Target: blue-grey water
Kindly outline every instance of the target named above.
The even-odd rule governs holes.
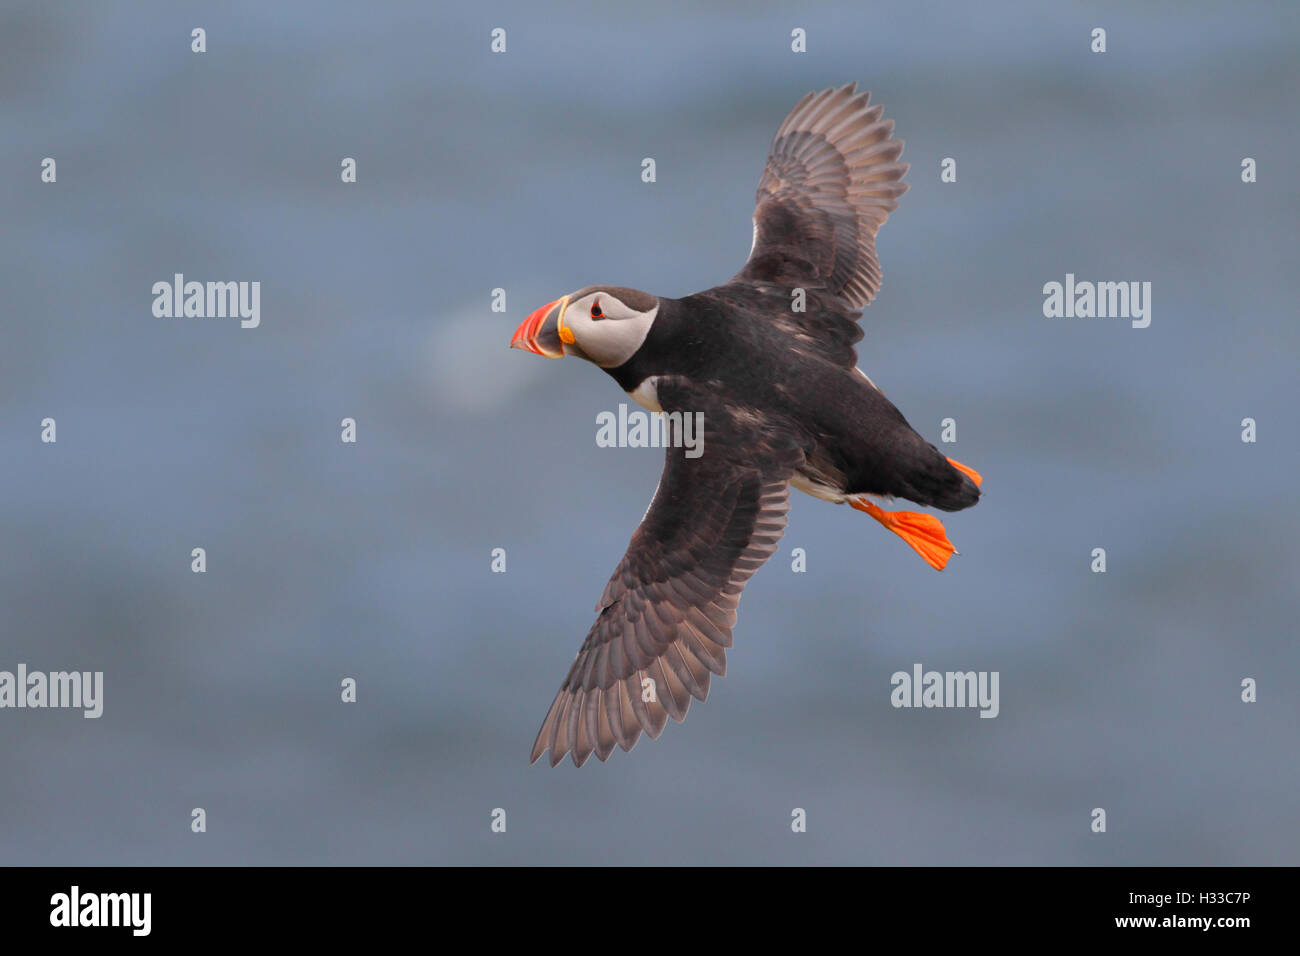
[[[66,710],[0,709],[0,862],[22,864],[820,863],[1293,864],[1299,860],[1297,434],[1300,19],[1294,5],[1025,3],[648,4],[5,4],[0,10],[0,235],[1,669],[104,671],[103,717]],[[940,576],[867,517],[796,494],[787,538],[746,590],[727,675],[681,724],[602,765],[528,766],[528,749],[659,476],[661,451],[596,447],[594,416],[626,399],[595,367],[508,351],[510,332],[532,308],[589,283],[623,284],[677,297],[727,279],[748,253],[754,189],[773,130],[803,92],[853,80],[874,92],[906,141],[912,187],[878,239],[886,283],[865,316],[859,363],[931,441],[955,418],[954,456],[984,473],[984,501],[945,522],[962,555]],[[913,667],[999,672],[1000,712],[894,709],[889,675]],[[1066,277],[1152,283],[1152,321],[1044,318],[1042,287]],[[261,281],[261,326],[226,319],[154,318],[152,284],[187,279]],[[357,183],[340,182],[342,158],[357,159]],[[944,157],[957,159],[957,182],[939,182]],[[1105,54],[1088,50],[1096,26],[1108,30]],[[191,53],[192,28],[206,29],[207,53]],[[807,30],[807,53],[790,52],[793,28]],[[356,444],[340,441],[342,418],[357,421]],[[642,158],[656,158],[657,182],[641,182]],[[1242,158],[1257,161],[1258,182],[1241,182]],[[492,549],[506,549],[507,573],[491,573]],[[41,182],[42,158],[57,160],[57,182]],[[807,833],[791,833],[792,809],[807,811]],[[495,27],[506,29],[506,53],[489,51]],[[193,548],[206,549],[207,572],[191,572]],[[792,572],[792,548],[806,550],[807,573]]]

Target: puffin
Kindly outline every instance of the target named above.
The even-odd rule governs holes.
[[[979,501],[982,477],[927,442],[858,366],[855,345],[865,334],[857,321],[882,284],[874,237],[907,189],[901,142],[868,93],[851,84],[804,95],[778,128],[758,184],[750,254],[738,274],[721,285],[677,299],[613,285],[587,286],[540,307],[519,324],[510,346],[548,359],[575,355],[601,368],[640,406],[664,416],[666,459],[658,489],[596,605],[596,618],[537,734],[529,763],[548,752],[552,768],[569,755],[576,766],[632,747],[643,732],[657,739],[670,717],[681,723],[693,699],[705,701],[712,676],[724,676],[741,592],[757,569],[775,552],[786,527],[791,488],[866,513],[909,545],[932,567],[941,571],[955,552],[941,521],[931,514],[882,507],[897,497],[947,513],[969,508]],[[703,426],[694,443],[683,440],[688,415]]]

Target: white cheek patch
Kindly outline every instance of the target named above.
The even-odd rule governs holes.
[[[627,362],[640,348],[647,336],[659,309],[657,304],[651,311],[623,319],[609,319],[586,323],[579,342],[598,365],[604,368],[615,368]]]

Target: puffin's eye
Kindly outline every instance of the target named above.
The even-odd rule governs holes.
[[[604,315],[599,304],[599,299],[596,299],[593,303],[590,310],[590,317],[593,319],[603,319]]]

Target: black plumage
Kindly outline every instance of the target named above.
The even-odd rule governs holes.
[[[658,737],[669,716],[681,721],[692,698],[705,699],[711,675],[723,675],[741,590],[754,571],[774,552],[785,527],[790,486],[866,511],[900,534],[935,567],[943,568],[951,549],[938,521],[927,515],[883,512],[866,497],[899,497],[951,512],[978,501],[978,474],[951,461],[911,428],[901,413],[856,367],[855,345],[864,334],[857,321],[881,284],[874,237],[904,192],[902,143],[892,138],[893,123],[851,85],[804,97],[779,128],[758,186],[753,251],[740,273],[723,285],[676,300],[614,287],[590,287],[540,310],[518,332],[542,355],[555,346],[534,347],[544,327],[556,326],[565,351],[591,358],[595,336],[609,335],[606,311],[613,302],[650,321],[633,354],[604,369],[630,394],[646,389],[665,412],[703,413],[703,454],[696,459],[671,446],[654,499],[597,606],[597,616],[538,734],[531,759],[549,750],[552,766],[569,754],[579,766],[594,752],[603,761],[616,745],[629,750],[642,731]],[[588,301],[586,340],[564,321],[568,305]]]

